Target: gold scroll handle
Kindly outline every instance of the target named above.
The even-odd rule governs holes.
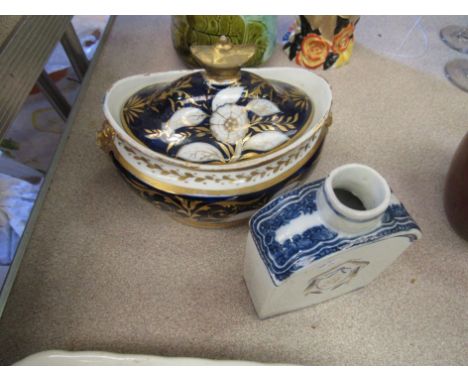
[[[113,141],[116,134],[115,131],[107,120],[105,120],[102,125],[102,127],[97,133],[96,140],[98,145],[104,152],[109,153],[112,151],[113,147]]]
[[[208,79],[217,82],[226,82],[238,80],[240,77],[240,68],[246,64],[254,55],[257,49],[255,45],[234,45],[223,35],[215,45],[193,45],[189,48],[194,58],[206,71],[206,75]]]

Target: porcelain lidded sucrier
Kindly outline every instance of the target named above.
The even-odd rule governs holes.
[[[222,227],[244,221],[279,192],[303,179],[316,163],[331,121],[331,89],[325,80],[302,69],[290,68],[269,68],[245,70],[240,69],[255,52],[255,46],[236,46],[222,38],[217,45],[191,46],[192,54],[205,69],[200,71],[178,71],[132,76],[116,82],[107,93],[104,102],[105,123],[98,135],[98,141],[103,149],[108,152],[121,175],[144,198],[170,212],[177,219],[189,224],[206,227]]]

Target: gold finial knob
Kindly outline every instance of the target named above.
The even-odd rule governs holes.
[[[223,35],[215,45],[192,45],[190,48],[192,55],[199,64],[205,68],[208,79],[218,82],[232,81],[237,80],[240,76],[240,68],[248,62],[252,58],[256,50],[256,45],[234,45]]]

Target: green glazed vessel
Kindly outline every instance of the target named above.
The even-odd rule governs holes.
[[[199,45],[213,45],[217,43],[222,35],[226,36],[233,45],[255,44],[257,48],[255,55],[247,62],[246,66],[257,66],[267,61],[271,56],[275,47],[276,39],[277,23],[276,16],[242,16],[236,15],[224,16],[212,15],[214,16],[202,15],[196,16],[172,16],[172,38],[174,47],[180,56],[191,66],[199,66],[193,58],[190,52],[190,47],[192,44]]]

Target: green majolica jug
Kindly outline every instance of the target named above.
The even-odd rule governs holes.
[[[172,16],[172,38],[175,49],[184,60],[191,66],[199,66],[191,55],[190,48],[191,44],[200,45],[212,45],[216,44],[221,36],[226,36],[232,44],[239,45],[250,45],[255,44],[257,48],[256,52],[252,58],[247,62],[246,66],[254,66],[262,64],[270,58],[274,50],[276,39],[277,23],[276,16],[247,16],[231,15],[227,16],[211,15],[192,16]]]

